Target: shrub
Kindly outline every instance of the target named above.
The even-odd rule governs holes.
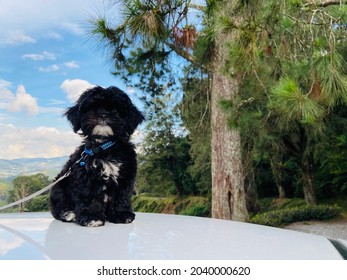
[[[140,194],[142,195],[133,196],[132,200],[132,204],[134,211],[138,212],[155,213],[180,214],[184,215],[205,216],[209,216],[210,212],[210,204],[207,198],[203,197],[188,196],[180,198],[176,196],[171,196],[163,198],[157,197],[153,197],[146,194]]]
[[[136,197],[136,195],[133,199],[133,207],[135,211],[143,212],[160,213],[161,213],[165,205],[162,201],[164,199],[160,198],[139,196]]]
[[[258,224],[277,227],[282,225],[300,221],[313,220],[325,220],[333,218],[340,216],[342,211],[339,207],[335,206],[321,205],[316,206],[305,206],[276,210],[258,214],[251,218],[251,222]]]
[[[184,210],[179,213],[181,215],[195,216],[204,217],[209,217],[210,215],[210,206],[207,204],[196,204],[192,206],[191,207]]]
[[[48,199],[48,194],[44,194],[36,197],[29,201],[25,206],[26,210],[24,211],[35,212],[39,212],[48,211],[48,203],[49,197]]]

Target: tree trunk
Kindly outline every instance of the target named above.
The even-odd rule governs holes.
[[[232,41],[235,36],[237,31],[230,31],[228,34],[222,33],[216,35],[215,43],[214,56],[212,67],[211,114],[211,158],[212,180],[212,217],[222,219],[233,220],[247,222],[249,219],[246,203],[246,196],[244,184],[245,180],[244,172],[242,164],[241,143],[240,132],[236,129],[228,128],[226,114],[222,112],[219,103],[222,100],[232,100],[238,95],[239,82],[236,77],[230,78],[223,75],[223,68],[228,60],[228,48],[227,43]],[[220,7],[219,16],[224,17],[231,17],[230,13],[236,0],[223,1],[223,6]],[[234,17],[233,20],[241,20]]]
[[[238,86],[236,80],[232,81],[216,71],[213,73],[211,99],[211,152],[212,186],[212,217],[222,219],[241,221],[248,221],[249,219],[246,204],[246,196],[244,186],[244,177],[242,165],[241,147],[240,134],[238,130],[228,128],[225,114],[221,110],[218,104],[221,99],[232,99],[237,93]],[[216,63],[224,61],[216,59]]]
[[[275,153],[275,154],[270,160],[271,168],[273,176],[273,178],[277,187],[279,195],[279,198],[284,198],[286,197],[286,193],[285,191],[283,173],[284,173],[283,168],[283,164],[282,162],[280,153]]]
[[[309,153],[303,155],[301,161],[302,175],[303,185],[303,189],[305,201],[308,205],[316,205],[317,203],[316,195],[315,190],[313,178],[314,178],[313,171],[314,160],[313,153],[311,152],[307,152]]]

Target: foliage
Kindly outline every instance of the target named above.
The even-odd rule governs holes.
[[[187,172],[187,168],[189,165],[191,160],[189,154],[189,144],[185,137],[172,137],[167,145],[167,146],[162,147],[160,142],[152,143],[159,149],[156,151],[150,151],[144,146],[146,150],[144,153],[139,156],[139,166],[137,180],[137,189],[138,193],[148,192],[154,194],[164,196],[174,194],[181,196],[187,194],[193,194],[195,191],[195,185],[191,177]]]
[[[178,80],[180,68],[172,67],[173,61],[183,64],[185,60],[191,60],[191,53],[190,49],[194,42],[194,30],[188,22],[188,11],[187,6],[191,1],[185,0],[164,1],[151,1],[143,0],[139,1],[125,0],[120,1],[114,1],[111,6],[118,6],[116,17],[122,16],[122,22],[117,21],[103,16],[99,16],[90,19],[90,35],[105,47],[109,49],[114,63],[115,70],[114,74],[118,75],[123,78],[127,85],[131,85],[139,89],[143,92],[142,99],[147,103],[151,103],[151,98],[162,94],[163,89],[169,88],[174,89]],[[116,21],[118,24],[111,24]],[[191,38],[186,40],[187,36]]]
[[[191,207],[184,210],[179,213],[181,215],[195,216],[202,217],[210,217],[211,207],[210,205],[206,204],[196,204]]]
[[[2,182],[0,179],[0,202],[3,201],[5,201],[7,197],[7,194],[8,186],[7,182]]]
[[[153,98],[152,105],[149,109],[155,111],[155,117],[151,117],[146,127],[146,135],[142,145],[142,150],[139,158],[138,192],[150,192],[159,195],[165,195],[176,194],[180,196],[187,194],[195,193],[195,184],[191,177],[187,171],[188,167],[191,163],[191,159],[189,153],[190,145],[182,127],[178,125],[177,116],[171,113],[176,111],[172,107],[175,101],[170,95]]]
[[[341,106],[337,109],[329,116],[329,125],[326,130],[326,134],[329,135],[325,140],[320,142],[317,146],[317,165],[316,180],[318,195],[319,197],[323,198],[347,194],[347,165],[346,161],[347,151],[347,139],[346,135],[347,125],[347,106]]]
[[[189,173],[195,181],[197,190],[201,194],[209,194],[211,189],[211,135],[210,112],[210,95],[209,78],[204,72],[193,68],[194,69],[187,69],[186,78],[182,80],[184,96],[180,105],[180,111],[184,125],[189,132],[188,137],[191,145],[190,152],[192,163],[188,168]]]
[[[239,37],[229,44],[229,56],[225,63],[225,73],[238,76],[242,81],[238,100],[222,100],[221,105],[229,116],[229,126],[240,127],[245,155],[251,154],[248,168],[252,169],[254,165],[264,160],[270,162],[274,180],[278,186],[283,176],[285,161],[297,162],[302,177],[295,184],[303,186],[305,195],[310,192],[311,196],[306,202],[315,203],[315,188],[309,184],[313,181],[314,164],[318,159],[317,148],[326,136],[326,131],[331,125],[329,117],[336,108],[343,105],[347,99],[347,77],[345,55],[346,47],[344,38],[347,34],[345,23],[347,13],[346,4],[338,5],[332,2],[328,5],[317,5],[313,2],[309,4],[275,1],[236,1],[235,12],[244,19],[238,22],[226,21],[222,19],[216,22],[221,30],[238,29]]]
[[[258,214],[251,218],[251,222],[254,223],[264,225],[277,227],[285,224],[289,224],[294,222],[312,220],[325,220],[341,216],[341,209],[335,206],[319,205],[312,206],[310,205],[305,206],[298,207],[292,208],[288,208],[281,210],[270,211],[264,213]]]
[[[26,211],[33,212],[41,212],[48,211],[48,203],[49,199],[48,194],[43,194],[36,197],[29,201],[28,202],[26,206]]]
[[[12,182],[12,188],[9,192],[8,202],[10,203],[26,197],[31,194],[43,188],[49,184],[49,179],[46,175],[42,174],[35,174],[37,175],[25,176],[20,176],[15,178]],[[47,196],[43,194],[34,200],[27,203],[21,203],[19,206],[19,212],[28,211],[43,211],[47,210],[47,203],[42,202]]]
[[[191,215],[204,216],[206,217],[210,215],[210,205],[206,197],[192,196],[187,196],[180,198],[176,196],[169,196],[164,198],[160,197],[154,197],[149,194],[144,194],[133,196],[133,207],[135,211],[139,212],[156,213],[179,214]]]
[[[328,205],[335,205],[342,209],[344,217],[347,213],[347,195],[339,195],[341,196],[337,196],[325,198],[321,198],[320,202],[323,204]]]
[[[276,198],[268,197],[266,198],[260,199],[261,208],[261,212],[267,212],[271,211],[289,209],[291,208],[302,207],[306,205],[304,200],[301,198],[284,198],[280,199]]]

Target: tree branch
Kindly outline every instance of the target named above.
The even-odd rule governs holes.
[[[179,47],[178,47],[174,44],[167,42],[165,42],[166,45],[178,55],[195,65],[197,65],[207,71],[209,71],[210,70],[206,67],[198,63],[194,57],[188,52]]]

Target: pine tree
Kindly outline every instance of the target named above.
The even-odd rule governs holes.
[[[93,22],[92,34],[100,36],[102,42],[109,46],[112,54],[116,69],[127,81],[135,75],[140,84],[150,85],[162,77],[166,77],[165,86],[170,81],[174,84],[175,76],[170,69],[170,55],[175,54],[175,60],[188,62],[203,68],[210,72],[212,78],[211,97],[211,154],[212,176],[212,216],[217,218],[248,221],[241,154],[240,136],[238,130],[228,128],[226,124],[226,115],[220,110],[219,101],[223,98],[234,98],[238,91],[238,79],[224,73],[222,68],[227,52],[227,42],[235,35],[222,32],[217,29],[209,35],[204,54],[208,50],[209,58],[203,65],[193,51],[199,44],[204,44],[206,37],[199,43],[199,35],[206,36],[197,32],[198,28],[189,22],[190,18],[188,13],[192,8],[204,11],[206,27],[213,26],[214,19],[234,16],[229,12],[237,1],[206,1],[206,7],[194,5],[189,0],[161,0],[151,1],[147,0],[137,1],[123,0],[125,1],[116,1],[122,18],[120,23],[116,26],[110,26],[109,21],[102,17],[96,18]],[[132,47],[134,43],[140,46],[136,52]],[[146,91],[152,98],[157,92]]]

